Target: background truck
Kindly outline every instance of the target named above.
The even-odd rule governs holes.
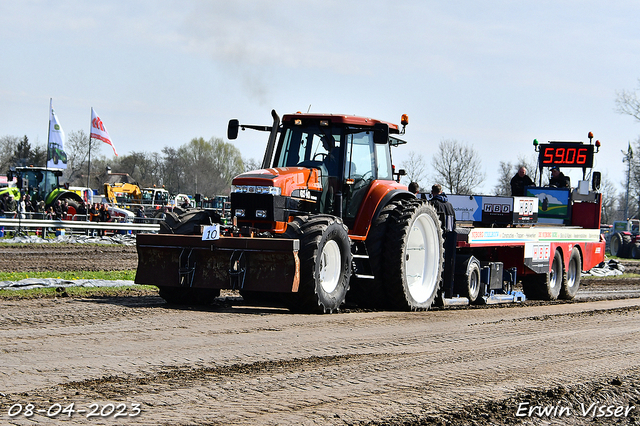
[[[567,205],[552,211],[566,213],[570,203],[576,213],[543,220],[550,223],[538,224],[538,190],[524,198],[484,199],[476,209],[478,213],[459,205],[459,226],[453,230],[442,229],[445,221],[426,200],[419,200],[397,181],[391,159],[391,149],[407,142],[400,138],[409,120],[403,115],[400,125],[364,117],[328,114],[289,114],[281,118],[272,110],[272,126],[245,125],[231,119],[227,138],[236,139],[239,128],[266,131],[270,133],[261,170],[244,173],[234,178],[230,195],[232,226],[211,225],[220,220],[206,211],[167,217],[160,234],[137,235],[138,265],[135,283],[158,285],[162,297],[170,303],[209,304],[221,289],[238,289],[244,298],[259,302],[280,303],[296,312],[334,312],[347,300],[364,307],[403,310],[428,309],[432,304],[487,303],[524,300],[525,296],[512,290],[519,277],[528,297],[547,299],[572,298],[579,287],[581,271],[602,262],[605,246],[599,235],[601,196],[595,189],[567,199]],[[551,192],[540,202],[547,211]],[[465,195],[463,199],[479,201],[476,197]]]

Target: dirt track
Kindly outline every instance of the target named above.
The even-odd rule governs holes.
[[[113,404],[125,414],[135,413],[135,404],[140,404],[141,413],[134,417],[97,416],[87,419],[87,413],[73,412],[69,424],[240,424],[244,425],[267,424],[405,424],[593,424],[590,417],[581,415],[592,404],[628,408],[626,417],[606,418],[604,423],[638,424],[640,420],[640,298],[594,300],[617,297],[607,282],[589,282],[580,293],[590,302],[452,309],[413,313],[352,311],[333,315],[294,315],[280,309],[247,306],[233,296],[205,309],[169,307],[157,296],[112,298],[0,301],[0,424],[60,424],[67,416],[48,417],[46,411],[74,405],[75,410],[89,409],[94,402],[106,415]],[[566,409],[544,418],[515,415],[537,405]],[[23,413],[10,417],[9,410],[30,404],[43,411],[27,418]],[[624,297],[634,297],[635,281],[626,281]],[[114,253],[122,262],[123,252]]]

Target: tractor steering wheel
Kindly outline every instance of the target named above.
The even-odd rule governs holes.
[[[365,176],[373,174],[372,173],[372,171],[368,171],[361,175],[353,175],[354,182],[353,187],[354,191],[361,188],[365,186],[366,182]]]
[[[315,159],[317,158],[315,157],[321,156],[321,157],[320,161],[324,162],[327,156],[327,153],[324,153],[320,152],[322,153],[317,153],[314,155],[312,160],[315,161],[319,161]]]

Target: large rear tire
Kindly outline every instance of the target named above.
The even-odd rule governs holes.
[[[383,256],[390,212],[399,206],[396,202],[392,202],[383,208],[378,216],[373,223],[369,231],[366,242],[366,247],[373,279],[352,277],[349,292],[347,296],[347,301],[356,303],[360,308],[382,309],[386,307],[388,300],[385,291],[385,283],[383,275]]]
[[[79,203],[76,200],[68,198],[70,199],[64,199],[67,203],[68,207],[67,212],[67,217],[70,217],[72,221],[74,217],[77,213],[79,207]]]
[[[564,267],[561,253],[556,249],[550,271],[542,274],[527,275],[522,278],[523,290],[528,299],[541,300],[556,300],[559,296],[562,285],[562,281],[564,276]]]
[[[578,291],[580,285],[582,268],[582,262],[579,249],[575,246],[572,250],[568,264],[564,271],[560,295],[560,298],[570,300],[574,298]]]
[[[624,258],[628,258],[631,254],[632,240],[631,236],[623,234],[618,232],[612,235],[610,241],[610,251],[611,255]]]
[[[300,283],[298,291],[288,296],[288,308],[295,312],[326,313],[337,311],[344,302],[349,286],[352,257],[347,228],[340,218],[328,215],[320,215],[311,217],[301,216],[297,217],[290,223],[284,235],[289,238],[300,240],[300,249],[298,254],[300,261]]]
[[[204,210],[192,210],[179,216],[172,212],[165,212],[164,220],[160,222],[160,229],[159,233],[164,234],[199,235],[201,233],[200,229],[201,225],[208,225],[221,222],[220,217],[217,213]]]
[[[441,228],[437,213],[431,205],[415,200],[404,200],[399,203],[398,208],[391,211],[388,225],[386,242],[383,259],[383,274],[386,285],[388,300],[391,308],[399,310],[421,310],[428,309],[432,304],[438,292],[441,282],[444,260],[444,242]]]

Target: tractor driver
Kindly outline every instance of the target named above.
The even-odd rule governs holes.
[[[329,176],[337,176],[339,169],[339,150],[340,148],[336,146],[336,142],[333,136],[329,134],[321,136],[321,140],[324,148],[327,152],[327,154],[324,159],[323,162],[327,169]]]
[[[338,188],[338,176],[340,169],[340,147],[336,145],[335,138],[330,134],[321,135],[322,147],[328,152],[323,160],[323,164],[326,168],[327,172],[327,177],[322,179],[323,193],[321,201],[321,211],[324,213],[334,214],[334,198]]]

